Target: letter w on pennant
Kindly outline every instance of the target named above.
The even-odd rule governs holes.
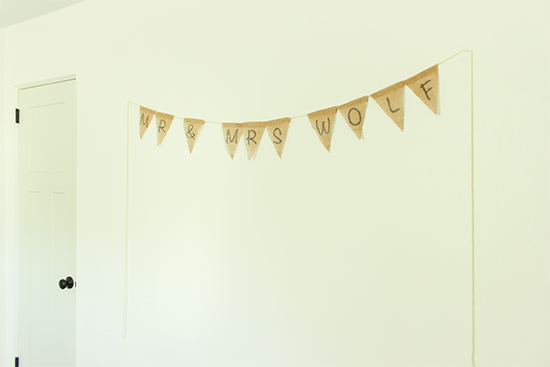
[[[308,116],[312,127],[316,132],[321,142],[326,149],[330,152],[331,139],[334,127],[334,122],[338,108],[336,107],[326,109],[310,113]]]

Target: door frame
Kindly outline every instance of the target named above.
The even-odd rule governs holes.
[[[15,120],[9,117],[15,116],[10,111],[14,112],[19,106],[19,90],[32,88],[74,80],[78,80],[76,74],[68,74],[68,75],[37,80],[33,82],[12,85],[6,94],[5,112],[6,138],[6,167],[5,171],[6,195],[5,221],[6,235],[6,288],[5,292],[6,298],[6,366],[13,365],[15,358],[19,356],[18,335],[18,280],[19,265],[18,210],[18,132]],[[78,126],[78,106],[76,116],[76,123]],[[76,97],[78,102],[78,84],[76,90]],[[77,164],[78,166],[78,154],[76,154]],[[0,361],[0,365],[5,362]]]

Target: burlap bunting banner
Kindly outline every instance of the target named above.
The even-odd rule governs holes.
[[[307,115],[309,119],[312,127],[315,131],[324,147],[330,152],[331,139],[334,128],[334,123],[337,111],[337,107],[333,107],[313,112]]]
[[[361,97],[339,106],[324,109],[310,113],[307,116],[313,129],[326,150],[330,152],[331,142],[337,111],[339,111],[342,117],[355,135],[360,139],[362,138],[368,99],[372,98],[402,131],[404,130],[404,87],[407,86],[434,114],[438,113],[439,76],[438,65],[434,65],[414,76],[385,88],[369,96]],[[287,117],[265,122],[235,123],[222,123],[222,131],[228,153],[233,160],[241,136],[244,136],[248,160],[252,159],[256,152],[266,129],[270,139],[279,157],[281,158],[292,118]],[[158,112],[140,105],[140,140],[143,136],[155,116],[156,117],[157,131],[157,144],[161,145],[171,126],[174,116],[169,114]],[[184,131],[188,144],[189,152],[192,153],[200,132],[205,123],[203,119],[184,118]]]
[[[282,154],[284,147],[285,142],[287,137],[291,119],[289,118],[280,118],[282,119],[272,120],[267,122],[267,128],[269,136],[272,142],[279,157],[282,158]]]
[[[184,118],[184,128],[187,141],[190,154],[193,150],[193,149],[202,127],[204,125],[205,121],[201,119]]]
[[[252,122],[242,124],[243,134],[243,138],[246,146],[247,154],[249,160],[251,159],[260,143],[262,137],[266,126],[266,122]]]
[[[403,132],[404,128],[404,113],[403,94],[405,82],[402,81],[379,91],[375,93],[371,96],[380,106],[383,110]]]
[[[242,134],[242,124],[236,123],[223,123],[222,126],[223,135],[226,145],[228,153],[233,160],[235,152],[240,139]]]
[[[168,132],[171,126],[174,117],[173,115],[157,112],[156,116],[157,128],[157,145],[160,145],[164,139]]]
[[[338,109],[344,119],[355,134],[357,138],[361,139],[362,135],[364,119],[366,111],[368,96],[365,96],[349,102],[343,105],[338,107]]]
[[[438,85],[439,87],[438,78],[438,65],[436,65],[406,80],[405,83],[430,109],[434,114],[438,114]]]
[[[152,120],[156,113],[156,111],[147,108],[142,106],[140,106],[140,129],[139,134],[141,139],[148,128]]]

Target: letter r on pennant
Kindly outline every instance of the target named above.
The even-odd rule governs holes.
[[[163,119],[161,119],[159,123],[158,130],[159,133],[161,130],[166,133],[165,128],[167,124],[165,120]]]
[[[258,144],[257,143],[254,139],[257,135],[256,131],[251,129],[247,130],[247,135],[246,142],[247,140],[247,145],[250,145],[250,141],[254,142],[254,144]],[[251,133],[253,133],[252,137],[251,134]]]

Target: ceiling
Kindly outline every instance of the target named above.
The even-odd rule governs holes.
[[[85,0],[0,0],[0,28],[4,28],[57,10],[83,1]]]

